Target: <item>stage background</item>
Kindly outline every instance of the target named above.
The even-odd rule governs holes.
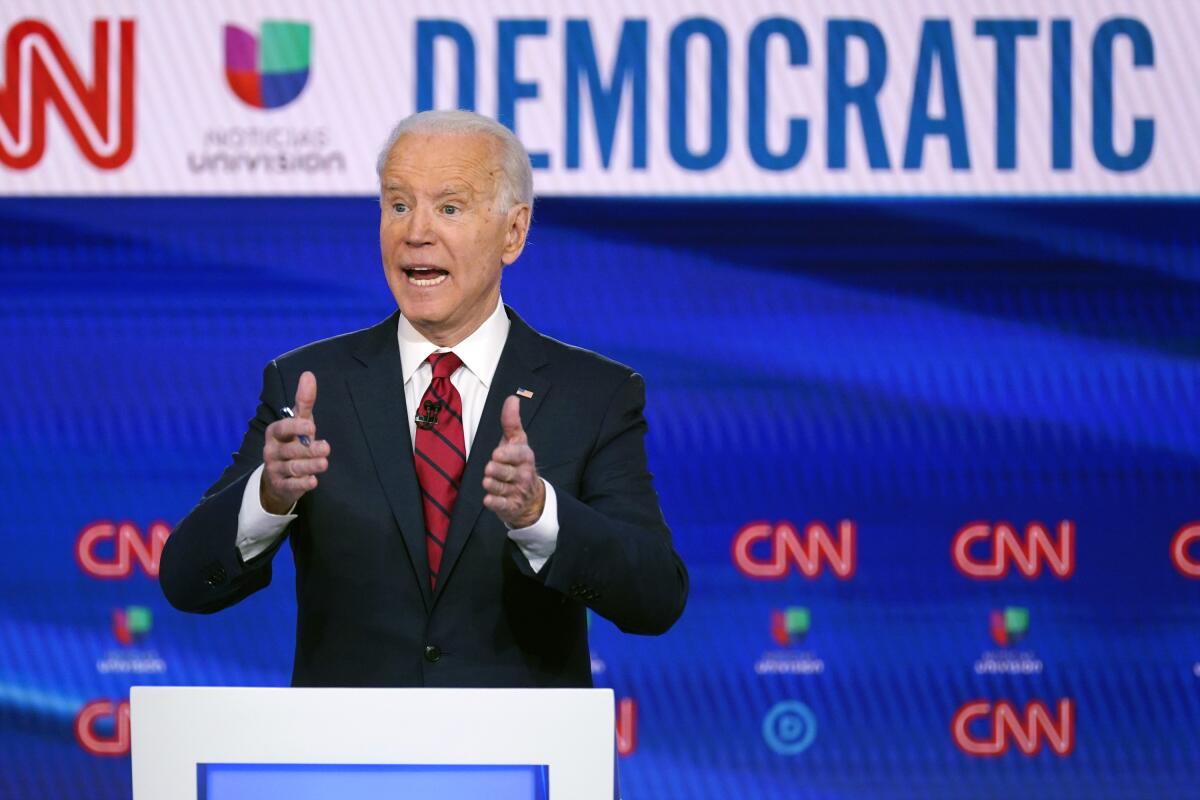
[[[647,378],[648,454],[664,510],[693,581],[686,614],[663,638],[628,637],[597,616],[590,626],[595,680],[620,698],[620,771],[627,798],[1200,798],[1194,775],[1200,760],[1200,544],[1200,422],[1200,203],[1186,166],[1154,161],[1145,169],[1186,173],[1179,188],[1130,192],[995,193],[986,175],[954,199],[931,183],[912,196],[862,190],[832,200],[811,187],[768,199],[751,190],[649,199],[626,189],[539,198],[527,252],[504,276],[503,298],[540,331],[630,364]],[[168,607],[154,578],[153,536],[178,522],[225,466],[255,408],[262,367],[270,358],[315,339],[374,324],[395,308],[378,264],[378,203],[364,191],[293,192],[280,182],[234,195],[131,189],[84,162],[53,111],[46,159],[75,160],[81,184],[71,185],[69,168],[0,167],[0,388],[0,539],[8,556],[0,589],[0,798],[130,796],[124,701],[132,684],[283,686],[289,681],[295,618],[292,562],[282,550],[271,587],[214,616],[186,616]],[[973,522],[1011,524],[1022,542],[1031,523],[1044,525],[1057,552],[1064,524],[1073,534],[1068,570],[1038,552],[1039,574],[973,579],[951,553],[957,535]],[[990,710],[955,736],[953,720],[971,702],[1011,703],[1022,719],[1036,701],[1050,713],[1030,742],[991,758],[967,752],[991,735]],[[738,552],[760,524],[813,541],[813,523],[828,529],[834,551],[853,542],[850,571],[827,556],[811,578],[785,549],[779,577],[762,577],[775,551],[766,539]],[[1186,105],[1173,118],[1160,106],[1159,132],[1198,121]],[[1079,4],[1030,4],[1044,21]],[[967,548],[972,561],[989,561],[993,547],[983,540]],[[250,28],[288,4],[237,17]],[[143,101],[137,117],[170,120]],[[0,30],[23,17],[0,7]],[[205,41],[220,59],[220,34],[208,30]],[[219,75],[206,77],[236,105]],[[60,6],[54,25],[74,25]]]

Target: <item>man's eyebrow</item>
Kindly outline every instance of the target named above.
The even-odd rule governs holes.
[[[472,196],[476,193],[470,185],[463,183],[456,183],[443,185],[435,196],[439,198],[454,195]],[[409,191],[408,187],[392,182],[384,184],[383,190],[385,193],[394,192],[402,192]]]
[[[461,183],[445,184],[440,190],[437,196],[442,197],[450,195],[465,195],[470,196],[474,194],[474,190],[467,184]]]

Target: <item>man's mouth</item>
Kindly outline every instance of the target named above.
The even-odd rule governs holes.
[[[434,267],[409,267],[402,269],[410,284],[420,287],[430,287],[438,285],[446,279],[448,275],[447,271]]]

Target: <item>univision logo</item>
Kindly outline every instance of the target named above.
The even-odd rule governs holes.
[[[776,609],[771,612],[771,636],[780,646],[785,647],[801,644],[807,636],[811,622],[809,609],[805,607],[791,606],[782,609]]]
[[[249,31],[232,24],[224,26],[226,78],[231,89],[246,104],[259,109],[279,108],[293,101],[303,90],[309,78],[311,42],[311,27],[309,23],[271,20],[262,22],[260,36],[256,37]]]
[[[1000,610],[993,610],[990,615],[990,630],[993,639],[999,647],[1009,647],[1014,646],[1024,639],[1029,629],[1029,612],[1027,608],[1010,606]]]
[[[149,608],[142,606],[130,606],[122,609],[114,609],[112,616],[113,633],[116,639],[122,644],[127,646],[142,639],[150,631],[152,624],[152,615]]]

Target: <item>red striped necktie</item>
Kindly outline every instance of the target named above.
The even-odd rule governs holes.
[[[453,352],[432,353],[427,360],[432,365],[433,377],[418,407],[414,460],[423,503],[428,564],[430,570],[431,586],[435,589],[452,514],[466,463],[466,450],[462,414],[462,399],[449,378],[463,363]]]

